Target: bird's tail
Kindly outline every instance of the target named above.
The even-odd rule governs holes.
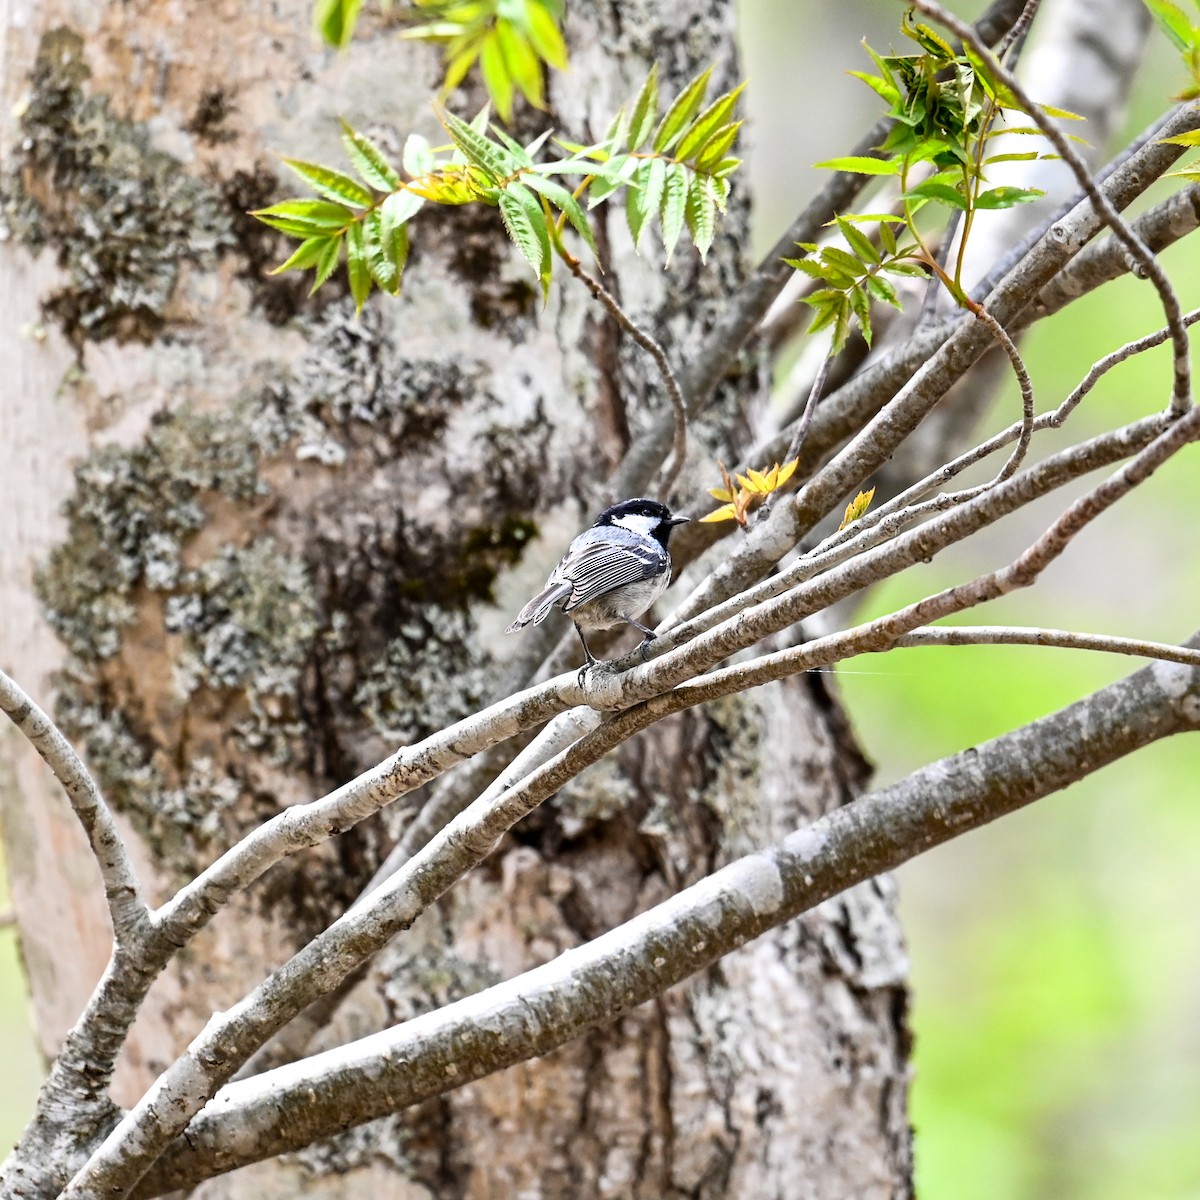
[[[529,625],[541,623],[553,607],[569,598],[573,588],[572,581],[566,580],[548,586],[525,605],[512,623],[504,632],[515,633]]]

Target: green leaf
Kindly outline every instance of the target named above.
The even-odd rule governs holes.
[[[742,83],[735,89],[722,95],[697,117],[683,134],[675,153],[678,159],[685,161],[690,158],[704,146],[718,129],[727,124],[739,97],[746,85]]]
[[[849,291],[848,296],[851,309],[858,320],[863,337],[869,348],[872,338],[870,315],[870,299],[867,293],[861,288],[854,288]]]
[[[504,225],[511,239],[529,263],[535,274],[541,276],[543,265],[550,251],[548,231],[545,226],[545,215],[536,199],[522,183],[514,182],[507,185],[501,192],[499,198],[499,208]]]
[[[425,199],[409,190],[405,189],[393,193],[384,199],[380,207],[386,218],[396,225],[402,225],[408,222],[425,204]]]
[[[888,273],[904,277],[929,278],[929,269],[923,265],[912,261],[895,261],[882,264],[881,270]]]
[[[641,162],[634,177],[640,187],[628,189],[626,193],[626,215],[636,250],[639,246],[642,234],[649,219],[658,212],[662,198],[667,168],[666,160],[658,156]]]
[[[629,123],[629,149],[635,151],[640,150],[649,137],[658,116],[658,68],[656,62],[652,67],[635,101]]]
[[[1180,51],[1186,51],[1192,43],[1194,35],[1191,23],[1186,13],[1171,0],[1144,0],[1155,20],[1171,42]]]
[[[1036,160],[1040,157],[1038,151],[1028,151],[1026,152],[1019,152],[1005,153],[989,156],[984,159],[983,166],[989,166],[997,163],[1015,161],[1029,161]]]
[[[344,239],[342,236],[335,236],[328,239],[326,244],[316,265],[314,282],[308,295],[313,295],[328,279],[338,264]]]
[[[816,280],[827,283],[839,290],[844,290],[854,284],[858,274],[847,274],[831,264],[812,258],[784,259],[787,264]]]
[[[593,208],[622,187],[629,186],[640,160],[629,156],[619,155],[602,164],[597,164],[589,168],[589,173],[596,177],[588,189],[588,208]]]
[[[539,109],[544,109],[545,105],[541,62],[527,37],[511,21],[501,18],[496,23],[495,36],[500,46],[509,76],[530,104]]]
[[[883,78],[858,71],[851,70],[848,74],[860,79],[875,91],[888,105],[895,105],[900,103],[901,97],[900,91],[894,84]]]
[[[897,175],[901,173],[902,162],[900,158],[884,159],[860,156],[848,156],[826,160],[813,165],[817,168],[837,170],[851,173],[871,175]]]
[[[485,86],[501,118],[507,122],[511,120],[515,90],[515,84],[495,29],[483,36],[480,44],[479,61]]]
[[[539,57],[557,70],[564,71],[568,66],[568,58],[567,49],[558,24],[548,7],[539,0],[533,0],[525,6],[523,27],[525,32]]]
[[[304,238],[317,235],[339,232],[354,219],[355,213],[343,205],[324,200],[304,198],[288,200],[251,213],[261,222],[290,235]]]
[[[594,254],[598,255],[593,233],[581,205],[572,193],[565,187],[534,172],[529,172],[522,176],[522,183],[545,197],[563,212],[572,226],[580,235]]]
[[[457,148],[466,156],[467,160],[481,170],[497,183],[515,172],[516,166],[510,154],[500,146],[447,110],[442,110],[440,116]]]
[[[1172,144],[1190,147],[1193,146],[1200,146],[1200,129],[1198,129],[1158,140],[1162,144]]]
[[[714,132],[695,157],[694,164],[696,171],[706,174],[721,161],[732,146],[744,121],[736,121],[721,127]]]
[[[378,210],[367,215],[364,222],[365,249],[368,267],[372,278],[380,289],[393,295],[399,293],[402,274],[408,252],[408,239],[407,226],[390,221],[382,211]]]
[[[327,44],[339,48],[345,47],[352,36],[362,5],[363,0],[318,0],[314,13],[314,28]]]
[[[272,275],[280,274],[289,270],[307,268],[315,265],[319,260],[327,245],[329,237],[311,237],[304,240],[296,249],[289,258],[268,273]]]
[[[661,230],[668,266],[684,225],[686,202],[691,174],[685,166],[676,162],[668,163],[664,184],[660,220]]]
[[[865,285],[874,297],[899,309],[902,307],[895,290],[891,284],[877,275],[868,275],[865,280]]]
[[[662,153],[669,149],[698,111],[703,100],[713,68],[711,66],[690,82],[687,86],[676,98],[660,122],[655,132],[652,145],[655,151]]]
[[[821,252],[824,260],[829,263],[856,278],[867,272],[871,263],[861,261],[854,255],[836,246],[825,246]]]
[[[891,228],[889,222],[881,221],[878,226],[878,233],[882,244],[888,255],[895,255],[897,251],[897,242],[895,233]]]
[[[333,169],[295,159],[283,158],[283,162],[297,175],[308,183],[320,194],[332,200],[355,207],[364,208],[370,206],[374,199],[370,191],[350,177]]]
[[[392,190],[400,184],[400,177],[381,150],[367,137],[342,120],[342,138],[347,154],[361,178],[370,186],[385,192]]]
[[[420,177],[434,171],[436,164],[435,156],[428,140],[420,134],[413,133],[406,140],[402,156],[403,169],[412,178]]]
[[[932,200],[963,211],[967,209],[967,203],[964,197],[954,188],[934,180],[928,180],[911,188],[902,199],[909,200]]]
[[[864,263],[878,264],[881,260],[880,254],[868,237],[852,224],[840,216],[835,218],[838,229],[846,240],[854,254]]]
[[[713,239],[715,228],[716,203],[711,191],[710,180],[704,176],[695,176],[688,191],[685,209],[686,220],[694,242],[704,262]]]
[[[532,169],[535,164],[527,149],[509,135],[501,128],[493,123],[490,127],[491,132],[503,145],[512,156],[517,168]]]
[[[357,222],[348,229],[346,236],[347,258],[347,270],[351,293],[355,303],[356,316],[360,312],[370,292],[371,278],[365,250],[363,227],[362,222]]]
[[[480,43],[476,42],[459,52],[451,55],[447,62],[440,93],[443,98],[459,86],[479,56],[480,50]],[[416,31],[410,30],[406,35],[412,35]]]
[[[976,199],[976,207],[980,209],[1002,209],[1012,207],[1017,204],[1031,202],[1046,194],[1041,189],[1026,189],[1010,186],[1001,186],[982,192]]]

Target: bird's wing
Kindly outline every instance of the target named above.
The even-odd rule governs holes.
[[[630,533],[607,528],[603,531],[589,530],[577,539],[556,572],[557,577],[572,582],[572,592],[563,610],[569,613],[574,609],[628,584],[652,578],[670,568],[670,560],[665,550],[654,540]]]

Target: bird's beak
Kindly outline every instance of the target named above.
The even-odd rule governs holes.
[[[690,522],[690,518],[686,516],[674,516],[667,522],[671,526],[675,526]]]

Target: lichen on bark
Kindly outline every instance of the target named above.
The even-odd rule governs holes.
[[[83,37],[63,25],[44,34],[30,77],[30,89],[19,118],[20,138],[12,153],[13,165],[0,180],[0,201],[7,230],[34,251],[50,247],[69,281],[42,302],[45,314],[59,323],[78,351],[87,339],[152,340],[166,322],[164,312],[184,262],[205,266],[233,242],[229,206],[212,186],[186,171],[176,158],[152,145],[148,127],[119,116],[106,96],[89,96]]]

